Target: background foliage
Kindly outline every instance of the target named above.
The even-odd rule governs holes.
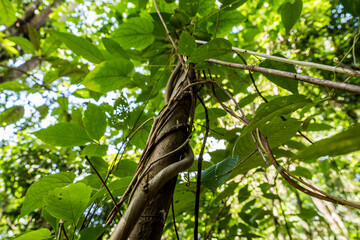
[[[0,0],[0,89],[1,155],[0,170],[0,238],[39,239],[56,238],[60,232],[66,232],[69,238],[95,239],[103,233],[104,238],[108,237],[113,226],[104,227],[105,220],[114,204],[98,177],[107,178],[108,187],[117,199],[122,195],[134,172],[151,127],[148,123],[130,137],[145,120],[157,115],[163,106],[164,89],[177,59],[176,53],[156,12],[152,1],[143,0],[123,1],[24,1]],[[317,200],[297,191],[281,178],[273,167],[267,167],[251,138],[250,131],[258,128],[267,136],[274,154],[284,167],[330,194],[340,198],[355,201],[359,199],[360,184],[359,157],[359,95],[264,74],[252,73],[261,97],[247,72],[204,62],[211,58],[243,64],[243,60],[231,51],[231,46],[292,59],[359,69],[359,26],[360,6],[356,0],[277,1],[259,0],[179,1],[159,0],[158,5],[165,22],[181,53],[197,64],[196,68],[222,85],[243,109],[250,123],[246,128],[222,109],[220,102],[234,109],[234,104],[219,86],[214,89],[219,99],[214,98],[210,87],[204,87],[199,94],[207,107],[210,129],[203,166],[199,222],[199,233],[202,238],[227,239],[243,238],[284,239],[359,239],[359,210]],[[193,235],[197,158],[187,174],[181,174],[174,195],[174,212],[170,211],[163,235],[164,239],[176,239],[172,218],[175,218],[180,239],[191,239]],[[332,72],[290,65],[243,54],[242,58],[249,64],[359,85],[360,79]],[[195,155],[199,155],[205,131],[206,117],[204,108],[199,103],[195,115],[195,128],[191,142]],[[209,41],[206,45],[197,45],[194,39]],[[48,13],[42,21],[37,18],[43,13]]]

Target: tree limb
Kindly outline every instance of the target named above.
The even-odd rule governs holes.
[[[240,69],[249,70],[254,72],[258,72],[272,75],[284,77],[301,81],[310,83],[316,85],[322,86],[345,91],[360,94],[360,86],[358,85],[349,84],[340,82],[336,82],[308,76],[272,69],[265,68],[252,65],[237,64],[235,63],[227,62],[215,59],[209,59],[205,61],[211,63]]]
[[[328,71],[332,72],[336,72],[346,74],[350,76],[356,77],[360,78],[360,71],[350,70],[342,67],[325,65],[311,62],[307,62],[287,59],[282,57],[274,56],[247,50],[234,47],[232,47],[232,50],[236,52],[253,55],[276,61],[302,66],[310,67],[314,68]],[[206,41],[196,40],[196,43],[200,44],[204,44],[208,43]]]

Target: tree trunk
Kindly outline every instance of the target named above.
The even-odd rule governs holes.
[[[180,71],[175,81],[169,80],[169,84],[174,84],[167,90],[172,89],[172,96],[168,100],[168,104],[155,121],[137,170],[141,173],[137,176],[139,183],[134,192],[127,209],[111,237],[111,239],[149,239],[153,240],[160,239],[168,213],[175,187],[178,173],[184,170],[182,166],[169,178],[167,173],[163,173],[177,163],[180,167],[181,157],[186,158],[188,153],[184,151],[187,145],[187,140],[191,132],[192,124],[189,125],[189,119],[192,117],[195,106],[195,95],[190,88],[184,90],[195,76],[195,72],[187,66],[185,70]],[[168,181],[159,184],[159,190],[150,189],[156,184],[157,179],[167,179]],[[188,160],[186,168],[190,167],[193,160],[193,155],[190,163]],[[162,177],[161,175],[167,175],[166,177]]]

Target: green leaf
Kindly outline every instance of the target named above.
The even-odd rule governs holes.
[[[201,181],[202,184],[212,190],[213,192],[225,182],[229,176],[233,167],[237,164],[238,158],[237,154],[234,156],[230,157],[214,165],[207,169],[202,172]]]
[[[108,227],[104,227],[100,225],[99,226],[93,227],[87,227],[82,230],[81,229],[80,236],[80,240],[97,240],[106,229]]]
[[[185,31],[183,31],[180,37],[179,42],[179,53],[186,56],[191,56],[191,55],[194,51],[196,49],[197,45],[195,41],[195,38]]]
[[[299,166],[297,166],[294,172],[293,170],[291,173],[297,176],[304,177],[308,179],[311,179],[312,178],[312,174],[311,171],[306,168]]]
[[[298,94],[298,81],[297,81],[284,77],[277,76],[269,74],[263,74],[265,77],[275,84],[295,94]],[[267,59],[265,61],[261,62],[259,66],[262,67],[266,68],[279,70],[289,72],[296,73],[295,67],[291,64],[284,63],[280,62],[277,62]],[[283,57],[284,56],[278,55],[275,56],[279,56]]]
[[[307,159],[315,159],[322,156],[335,156],[349,153],[351,152],[360,150],[360,124],[357,124],[342,132],[325,139],[323,139],[298,152],[299,153],[293,158],[302,160]]]
[[[117,169],[113,174],[115,176],[120,178],[128,176],[132,176],[135,172],[137,167],[137,165],[134,161],[128,160],[121,160]]]
[[[114,196],[121,196],[125,191],[130,183],[132,179],[132,177],[130,176],[115,180],[107,184],[111,192]],[[110,198],[106,189],[104,188],[102,188],[94,194],[91,198],[90,202],[97,201],[95,202],[100,202],[105,198]]]
[[[38,181],[32,184],[27,191],[25,199],[22,208],[21,213],[21,217],[26,215],[34,210],[43,206],[43,196],[46,196],[50,190],[66,186],[73,182],[76,177],[74,173],[70,172],[63,172],[43,177]]]
[[[219,0],[221,1],[218,1],[222,3],[221,8],[226,11],[233,10],[239,7],[244,4],[247,0]]]
[[[244,135],[257,128],[269,121],[275,117],[284,114],[290,113],[311,103],[311,100],[307,99],[304,95],[291,95],[290,96],[280,97],[274,99],[267,103],[262,103],[258,108],[255,113],[255,115],[248,126],[247,125],[241,134]]]
[[[223,55],[232,51],[232,47],[230,42],[228,40],[220,38],[218,38],[212,40],[196,49],[188,60],[189,62],[200,63],[208,59],[217,57]]]
[[[11,38],[7,38],[17,44],[19,44],[24,51],[28,53],[35,54],[35,49],[33,44],[27,39],[23,37],[9,37]]]
[[[282,22],[286,30],[286,34],[290,33],[289,32],[298,20],[301,14],[303,4],[302,0],[295,0],[292,5],[290,2],[286,2],[283,6],[281,12],[281,14]]]
[[[41,47],[41,51],[42,55],[49,55],[60,47],[62,43],[63,42],[56,37],[57,36],[51,35],[47,37],[46,37],[43,42]]]
[[[35,49],[38,50],[40,46],[40,41],[41,37],[39,31],[30,25],[27,25],[29,36],[29,38]]]
[[[22,91],[27,90],[30,92],[32,91],[29,91],[29,87],[24,83],[20,83],[19,81],[7,81],[0,84],[0,91],[8,90],[18,92]]]
[[[106,92],[122,88],[130,82],[130,78],[126,76],[132,71],[134,67],[131,61],[123,59],[115,59],[113,60],[105,61],[101,63],[94,69],[89,73],[86,76],[83,82],[82,82],[87,88],[96,92],[106,93]]]
[[[37,137],[42,141],[50,145],[57,146],[68,147],[85,145],[84,144],[91,141],[85,130],[81,126],[77,124],[69,123],[62,122],[49,127],[38,131],[33,133]]]
[[[107,124],[105,112],[101,107],[91,103],[89,103],[85,112],[84,111],[84,116],[83,120],[85,128],[86,131],[91,138],[95,140],[99,140],[104,134],[105,133]]]
[[[155,39],[154,35],[152,33],[154,29],[154,25],[153,25],[152,21],[147,18],[135,17],[130,19],[126,22],[119,26],[118,30],[114,31],[113,37],[111,38],[120,43],[120,45],[126,49],[135,48],[141,50],[147,47],[152,44]]]
[[[91,145],[88,145],[83,149],[82,154],[84,156],[89,156],[87,157],[96,156],[101,157],[106,155],[106,154],[108,147],[107,145],[89,144]]]
[[[15,123],[23,117],[24,113],[24,107],[20,106],[15,106],[5,110],[1,113],[0,114],[0,126],[8,125],[14,123]]]
[[[42,229],[35,230],[33,231],[29,231],[19,237],[18,237],[12,240],[38,240],[49,239],[51,235],[51,234],[50,230],[46,228],[42,228]]]
[[[76,54],[83,57],[89,61],[95,63],[99,63],[103,61],[104,57],[98,48],[89,41],[87,39],[76,36],[72,34],[56,31],[52,31],[53,34],[60,40],[72,51]]]
[[[180,0],[179,3],[179,8],[184,11],[184,12],[190,16],[195,16],[199,8],[199,1],[197,0]]]
[[[0,0],[0,7],[1,11],[0,18],[5,25],[8,26],[12,25],[16,21],[16,17],[15,12],[11,3],[9,0]]]
[[[130,59],[129,57],[123,48],[115,41],[111,39],[107,38],[103,38],[102,41],[104,45],[104,46],[109,53],[117,57],[123,58],[128,60]]]
[[[55,217],[69,222],[70,223],[76,223],[80,218],[82,214],[88,205],[88,204],[92,190],[91,187],[87,186],[82,183],[73,183],[68,186],[64,188],[59,188],[55,189],[49,193],[49,195],[44,197],[43,199],[46,205],[46,209],[51,215]]]

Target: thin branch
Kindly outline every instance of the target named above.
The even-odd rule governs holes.
[[[211,63],[212,63],[224,66],[241,69],[273,75],[284,77],[301,81],[310,83],[316,85],[327,87],[354,93],[360,94],[360,86],[356,85],[339,82],[335,82],[331,81],[299,74],[282,71],[278,70],[265,68],[252,65],[247,65],[239,64],[213,59],[209,59],[205,61]]]
[[[317,63],[300,61],[296,60],[292,60],[276,56],[269,55],[247,50],[234,47],[232,47],[232,50],[236,52],[253,55],[280,62],[288,63],[290,64],[314,68],[328,71],[341,73],[349,75],[349,76],[358,77],[360,73],[360,71],[356,71],[357,74],[354,74],[354,72],[344,68],[335,66],[331,66]],[[200,44],[204,44],[208,43],[206,41],[196,40],[196,43]]]
[[[268,102],[266,98],[262,95],[257,86],[252,74],[250,70],[248,72],[250,76],[252,82],[256,91],[258,94],[264,101],[266,103]],[[237,52],[238,53],[236,53],[238,57],[242,60],[245,65],[247,65],[247,63],[245,59]]]
[[[217,17],[215,30],[213,38],[214,38],[215,40],[216,36],[218,30],[220,15],[221,11],[219,11]]]
[[[203,157],[204,151],[209,132],[209,120],[207,107],[206,107],[204,102],[200,97],[198,98],[203,107],[205,112],[206,122],[206,130],[203,141],[198,161],[197,178],[196,189],[195,208],[195,214],[194,233],[194,240],[198,240],[198,228],[199,208],[200,195],[201,181],[201,174]]]
[[[167,27],[165,22],[159,10],[157,5],[156,0],[154,0],[154,5],[157,13],[163,25],[164,29],[165,29],[170,40],[174,48],[175,49],[178,56],[180,62],[183,64],[183,60],[182,57],[179,52],[177,46],[174,41],[172,37],[171,36],[170,32]]]
[[[175,216],[174,205],[174,201],[172,197],[172,205],[171,203],[172,211],[172,217],[174,228],[176,234],[177,240],[180,240],[178,233],[177,227],[176,224]]]
[[[88,156],[85,156],[85,158],[95,172],[105,188],[110,196],[116,208],[118,213],[121,215],[119,209],[117,205],[117,203],[110,190],[104,181],[101,176],[92,163],[89,159]]]

